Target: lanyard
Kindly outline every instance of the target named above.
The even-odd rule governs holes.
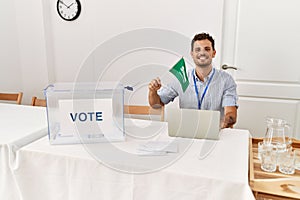
[[[193,71],[193,78],[195,91],[197,96],[198,104],[198,108],[200,111],[202,103],[205,95],[206,95],[207,90],[213,77],[215,72],[215,68],[213,68],[213,72],[210,78],[209,79],[207,84],[202,94],[201,99],[199,99],[199,94],[198,89],[196,84],[195,69]]]

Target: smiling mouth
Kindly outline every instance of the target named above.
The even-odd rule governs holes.
[[[205,60],[208,59],[204,56],[202,56],[198,59],[201,60]]]

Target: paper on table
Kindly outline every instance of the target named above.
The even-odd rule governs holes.
[[[178,152],[178,144],[174,142],[162,141],[151,141],[144,144],[140,145],[138,149],[139,151],[156,152],[176,153]]]
[[[137,155],[142,156],[163,156],[167,155],[167,152],[161,151],[154,151],[150,152],[152,151],[148,151],[140,150],[138,149],[137,151]]]

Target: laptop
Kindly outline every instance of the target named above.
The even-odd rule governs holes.
[[[220,125],[220,111],[204,110],[188,109],[170,108],[166,108],[165,119],[168,123],[168,132],[169,136],[176,137],[203,139],[217,140],[219,139]]]

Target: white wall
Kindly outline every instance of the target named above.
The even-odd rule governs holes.
[[[43,19],[42,2],[33,0],[28,0],[24,1],[18,0],[13,1],[0,1],[0,11],[1,15],[0,20],[1,29],[0,34],[0,39],[1,43],[0,52],[1,57],[0,62],[0,67],[1,71],[0,76],[0,90],[7,92],[23,91],[24,95],[22,104],[29,104],[33,95],[40,97],[43,97],[42,89],[48,84],[48,72],[46,60],[46,54]]]
[[[143,28],[158,28],[172,30],[191,38],[196,33],[200,31],[210,31],[216,38],[220,42],[221,34],[222,10],[223,4],[223,0],[208,1],[210,0],[193,0],[188,3],[183,1],[163,0],[165,1],[157,0],[148,1],[134,0],[121,1],[113,0],[92,0],[88,1],[81,1],[82,5],[82,14],[75,22],[67,22],[60,19],[55,9],[56,1],[50,1],[48,9],[50,13],[49,18],[51,22],[52,40],[52,46],[54,58],[54,68],[56,81],[74,81],[83,66],[84,62],[89,62],[90,65],[95,65],[93,70],[85,75],[91,79],[94,75],[94,72],[105,66],[97,66],[96,61],[85,61],[89,57],[92,50],[96,49],[101,44],[120,34],[133,30]],[[116,79],[115,74],[113,74],[108,78]],[[96,55],[94,59],[99,59],[102,55]],[[153,37],[150,35],[145,35],[145,37]],[[221,43],[217,43],[218,49]],[[119,66],[119,68],[124,68],[124,66]]]
[[[21,72],[20,61],[19,42],[17,29],[16,18],[16,13],[15,8],[14,1],[6,1],[2,0],[4,1],[0,1],[0,23],[1,27],[0,36],[0,91],[22,91],[22,74]]]
[[[140,35],[127,41],[121,40],[119,44],[115,46],[110,46],[118,37],[131,31],[146,28],[153,28],[173,31],[188,38],[185,44],[185,56],[190,59],[189,53],[190,49],[190,41],[193,36],[200,31],[206,31],[211,33],[216,38],[216,48],[221,49],[223,5],[223,0],[192,0],[188,4],[182,1],[164,0],[143,1],[137,0],[118,1],[114,0],[90,1],[81,1],[82,5],[82,12],[77,20],[70,22],[66,22],[59,17],[56,10],[56,1],[43,1],[44,11],[49,13],[45,17],[45,23],[51,27],[46,34],[48,57],[53,57],[53,71],[56,82],[72,82],[84,79],[86,81],[121,81],[125,84],[136,85],[136,89],[134,93],[125,93],[130,96],[124,98],[134,104],[147,104],[147,85],[152,78],[159,76],[163,76],[167,73],[167,68],[174,64],[178,60],[181,55],[175,56],[169,52],[156,50],[145,50],[135,51],[125,55],[118,54],[119,49],[125,49],[135,40],[153,40],[153,44],[158,42],[154,35],[145,33],[142,37]],[[219,53],[214,61],[219,65]],[[108,45],[104,51],[99,50],[108,43]],[[173,42],[171,34],[169,38],[164,38]],[[109,66],[103,60],[108,60]]]
[[[0,23],[1,27],[5,27],[1,32],[1,45],[0,49],[1,53],[0,68],[1,66],[0,83],[0,91],[24,91],[23,104],[30,104],[31,96],[35,95],[41,98],[43,97],[42,91],[49,83],[74,81],[78,75],[83,63],[94,65],[93,60],[86,61],[92,51],[102,43],[117,35],[131,30],[148,27],[172,30],[184,35],[189,38],[200,31],[207,31],[214,35],[217,41],[221,40],[223,0],[193,0],[189,2],[166,0],[162,1],[158,0],[149,1],[133,0],[122,1],[110,0],[91,0],[87,1],[81,0],[82,6],[82,12],[80,16],[76,21],[70,22],[63,21],[58,15],[56,9],[57,0],[44,0],[40,1],[32,0],[16,0],[12,1],[1,1],[0,7],[1,19]],[[86,77],[94,77],[94,70],[86,71]],[[217,42],[216,46],[219,50],[222,44]],[[219,57],[216,57],[216,64],[219,65]],[[173,59],[165,58],[167,63]],[[100,66],[94,66],[96,69]]]

